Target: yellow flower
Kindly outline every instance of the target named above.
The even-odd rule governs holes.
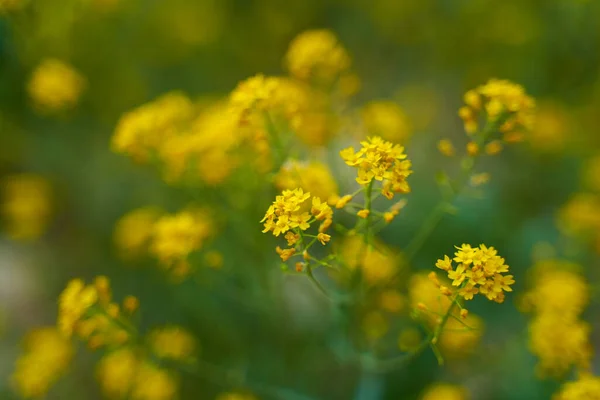
[[[125,258],[138,257],[147,251],[147,246],[152,236],[154,224],[159,217],[161,211],[154,207],[144,207],[132,211],[123,216],[117,223],[113,234],[113,238],[120,255]]]
[[[363,276],[367,283],[371,285],[384,284],[392,277],[396,274],[398,267],[398,256],[381,243],[376,242],[374,246],[367,246],[361,237],[357,236],[349,236],[341,243],[340,254],[345,263],[353,272],[357,267],[361,269]]]
[[[197,346],[194,337],[188,332],[182,328],[177,326],[167,326],[152,331],[149,335],[149,341],[150,347],[155,354],[161,358],[182,361],[186,361],[191,360]]]
[[[169,138],[177,135],[187,128],[194,111],[194,106],[188,97],[179,92],[169,92],[152,101],[124,114],[118,122],[113,136],[111,140],[111,147],[115,152],[127,154],[138,162],[147,162]]]
[[[305,163],[294,161],[288,161],[282,167],[275,177],[275,186],[280,190],[300,188],[323,200],[327,200],[338,194],[338,187],[327,165],[316,161]]]
[[[420,400],[468,400],[470,397],[466,389],[461,386],[443,383],[435,383],[426,389],[420,398]]]
[[[283,262],[285,262],[289,260],[295,253],[296,252],[295,248],[283,249],[282,249],[278,246],[277,245],[276,250],[277,254],[279,255]]]
[[[97,378],[103,391],[107,397],[120,399],[127,396],[134,400],[175,400],[179,385],[175,376],[144,359],[131,348],[122,348],[105,355],[99,362],[97,368]]]
[[[542,376],[563,377],[574,366],[581,369],[589,369],[592,352],[592,348],[589,340],[590,326],[585,322],[570,318],[554,313],[542,313],[533,319],[529,326],[530,341],[529,346],[532,353],[538,357],[537,373]]]
[[[97,365],[96,376],[100,384],[102,391],[107,397],[119,399],[125,397],[130,391],[132,383],[138,370],[140,361],[132,349],[128,348],[122,348],[104,355]]]
[[[593,400],[600,399],[600,378],[586,373],[581,375],[576,381],[564,383],[559,392],[552,397],[552,400],[581,400],[586,399]]]
[[[364,219],[368,217],[370,213],[370,211],[366,209],[362,209],[357,212],[357,216]]]
[[[358,169],[358,176],[355,180],[362,185],[367,185],[373,180],[381,181],[383,184],[383,194],[389,199],[393,198],[394,193],[406,193],[411,191],[406,179],[411,173],[411,162],[405,158],[407,157],[402,146],[393,144],[378,137],[371,137],[366,140],[361,142],[362,148],[356,153],[352,147],[340,151],[340,155],[347,165],[354,167]]]
[[[451,141],[447,139],[443,139],[438,142],[437,147],[441,154],[445,155],[443,156],[451,157],[455,155],[455,149]]]
[[[131,392],[131,400],[176,400],[178,389],[179,384],[175,376],[166,370],[148,362],[143,362],[138,370],[136,374],[133,388]]]
[[[7,233],[12,239],[19,240],[32,240],[37,238],[43,234],[48,224],[52,212],[51,201],[51,192],[49,183],[42,177],[31,174],[19,174],[7,177],[1,182],[1,188],[2,202],[0,205],[0,214],[4,222],[5,229]]]
[[[279,78],[269,77],[259,74],[240,82],[233,92],[231,93],[229,102],[232,114],[242,122],[246,120],[248,114],[254,111],[266,111],[272,104],[275,92],[279,84]]]
[[[77,104],[86,84],[84,78],[71,66],[66,63],[56,59],[46,59],[41,62],[34,71],[31,77],[27,87],[30,96],[35,106],[44,112],[48,111],[51,112],[60,111],[75,107]]]
[[[480,294],[485,295],[488,299],[501,303],[504,301],[504,292],[509,292],[513,290],[510,286],[514,283],[513,275],[504,275],[509,269],[502,258],[497,255],[497,251],[492,247],[487,247],[483,244],[478,247],[474,248],[467,244],[463,244],[455,254],[453,261],[457,263],[456,269],[454,269],[450,259],[446,255],[443,260],[437,260],[436,267],[448,272],[448,277],[453,281],[451,285],[459,287],[459,295],[466,300],[471,300],[475,294]]]
[[[396,143],[405,143],[412,133],[407,117],[402,110],[396,103],[389,101],[375,101],[367,104],[362,110],[361,114],[364,125],[368,135],[381,137],[386,140]]]
[[[179,262],[186,260],[188,255],[194,251],[199,250],[207,239],[213,234],[213,226],[207,213],[202,211],[194,210],[189,211],[182,211],[175,214],[163,216],[157,220],[153,228],[152,241],[150,247],[150,252],[157,257],[161,264],[166,268],[170,268]]]
[[[58,326],[62,333],[68,336],[72,335],[75,325],[88,309],[98,301],[98,294],[96,288],[92,286],[85,286],[84,282],[80,279],[73,279],[68,284],[59,297],[59,303]]]
[[[527,293],[527,297],[534,311],[538,313],[552,312],[564,316],[579,316],[583,311],[589,300],[589,288],[584,278],[578,274],[567,270],[561,270],[559,265],[556,267],[546,262],[544,268],[538,271],[533,288]]]
[[[74,354],[73,345],[54,327],[43,327],[30,332],[24,340],[23,353],[16,362],[15,370],[11,376],[12,383],[17,393],[24,398],[43,398],[53,384],[66,372]]]
[[[478,129],[477,117],[480,111],[485,110],[488,121],[499,124],[498,129],[502,134],[504,140],[508,142],[519,141],[523,139],[522,131],[531,131],[533,127],[535,104],[534,100],[526,94],[522,86],[506,80],[491,79],[487,83],[467,92],[465,99],[466,105],[459,110],[459,116],[463,120],[466,132],[472,136]]]
[[[92,285],[85,285],[81,279],[75,279],[70,281],[59,297],[59,305],[57,326],[63,335],[67,336],[76,335],[87,342],[89,347],[93,349],[107,345],[122,345],[130,339],[130,333],[123,327],[123,323],[129,324],[121,315],[119,305],[112,302],[110,284],[107,277],[99,276]]]
[[[301,189],[295,189],[293,190],[284,190],[281,195],[277,196],[276,199],[267,211],[264,217],[260,222],[264,223],[264,228],[263,233],[272,231],[274,236],[278,236],[283,233],[285,233],[291,229],[298,228],[303,231],[309,228],[310,214],[302,207],[304,202],[310,198],[310,193],[306,193]]]
[[[589,237],[598,235],[600,231],[600,196],[589,193],[575,193],[560,210],[558,216],[558,225],[561,231],[569,235]]]
[[[330,235],[323,233],[319,232],[321,233],[318,233],[317,238],[323,246],[324,245],[330,241],[331,237]]]
[[[314,80],[322,84],[331,83],[336,77],[350,68],[351,60],[344,47],[340,44],[335,36],[331,31],[325,30],[310,30],[299,34],[290,44],[284,62],[287,68],[292,76],[301,80],[309,81]]]

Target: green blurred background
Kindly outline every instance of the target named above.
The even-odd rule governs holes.
[[[257,73],[282,75],[282,58],[291,39],[305,29],[324,28],[333,30],[350,53],[363,88],[351,101],[357,105],[375,99],[390,99],[401,105],[415,129],[407,152],[415,164],[408,206],[381,238],[398,249],[406,244],[440,197],[434,179],[437,170],[453,166],[436,151],[436,142],[443,137],[463,141],[462,123],[456,114],[465,91],[495,77],[519,82],[539,103],[550,137],[540,127],[530,142],[512,147],[498,157],[486,159],[477,169],[491,173],[492,179],[480,198],[460,198],[458,215],[445,218],[415,259],[413,270],[431,270],[436,259],[453,251],[453,246],[462,243],[494,245],[506,259],[516,278],[515,293],[525,290],[525,271],[532,265],[532,250],[539,241],[557,245],[559,254],[581,262],[593,278],[599,258],[576,243],[565,244],[554,224],[557,210],[581,186],[580,171],[583,162],[599,150],[598,128],[600,100],[600,2],[578,0],[403,0],[343,1],[147,0],[35,0],[0,16],[0,177],[25,171],[45,176],[52,184],[55,208],[48,232],[39,241],[23,243],[0,238],[0,399],[14,399],[8,383],[22,335],[31,328],[55,321],[57,296],[70,278],[108,274],[119,297],[131,293],[140,297],[143,327],[169,322],[181,324],[198,335],[203,358],[224,366],[243,364],[252,380],[287,387],[317,399],[414,399],[429,383],[441,380],[467,385],[474,399],[547,399],[559,384],[538,379],[534,373],[535,358],[527,351],[526,318],[516,310],[514,294],[502,306],[475,300],[471,310],[485,317],[486,333],[475,356],[440,368],[429,351],[405,369],[366,379],[355,367],[337,364],[332,348],[330,307],[304,282],[279,275],[273,240],[260,234],[260,224],[224,232],[215,245],[228,256],[225,262],[243,271],[236,275],[210,269],[199,273],[197,279],[174,286],[154,267],[130,269],[116,256],[112,239],[114,224],[123,214],[137,207],[155,204],[175,211],[187,202],[186,194],[164,184],[156,173],[110,151],[109,143],[118,119],[125,112],[168,91],[179,88],[193,98],[228,94],[240,80]],[[34,67],[47,56],[67,60],[86,78],[88,85],[77,108],[61,115],[40,115],[32,106],[25,87]],[[72,370],[46,398],[51,399],[101,399],[93,374],[95,354],[81,351]],[[276,285],[285,285],[281,294],[263,294],[259,307],[244,297],[247,277],[257,268],[268,268]],[[228,388],[196,377],[184,377],[181,399],[210,399]],[[274,191],[255,199],[248,221],[260,220]],[[236,235],[250,235],[253,252],[237,247]]]

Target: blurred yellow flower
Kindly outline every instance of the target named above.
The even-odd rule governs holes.
[[[538,357],[538,363],[535,371],[542,377],[561,377],[568,373],[573,366],[584,370],[589,368],[593,350],[589,341],[590,328],[589,324],[571,317],[567,317],[554,313],[541,313],[532,320],[529,326],[529,333],[530,337],[529,346],[532,353]]]
[[[71,66],[64,62],[56,59],[46,59],[39,64],[34,71],[28,83],[27,89],[34,104],[39,110],[53,112],[73,108],[76,106],[85,87],[86,83],[85,79]]]
[[[567,382],[563,384],[559,392],[552,397],[552,400],[594,400],[600,398],[600,378],[586,373],[580,375],[577,381]]]
[[[315,81],[322,84],[331,84],[336,77],[350,68],[351,62],[350,58],[346,50],[338,41],[335,35],[330,31],[322,29],[320,30],[311,30],[303,32],[293,39],[289,46],[284,62],[291,75],[301,80],[310,81]]]
[[[116,224],[113,235],[114,242],[120,255],[124,258],[132,258],[137,257],[145,253],[153,232],[154,224],[160,215],[160,210],[155,207],[144,207],[132,211],[123,216]]]
[[[395,103],[391,101],[375,101],[365,105],[361,112],[363,123],[367,133],[370,136],[379,136],[385,140],[397,143],[406,143],[412,133],[410,125],[407,117],[401,108]]]
[[[465,131],[471,136],[479,130],[478,118],[479,112],[485,112],[488,122],[499,123],[498,130],[502,133],[504,142],[513,142],[523,140],[525,131],[530,132],[534,123],[535,101],[526,94],[522,86],[506,80],[491,79],[487,83],[465,93],[464,97],[465,105],[459,111],[459,115],[464,123]]]
[[[11,378],[16,391],[22,398],[43,398],[51,387],[66,371],[74,354],[74,349],[71,343],[54,327],[44,327],[32,331],[24,338],[23,353],[16,362],[15,370]]]
[[[154,353],[160,358],[182,361],[187,361],[192,360],[197,347],[195,339],[189,332],[178,326],[167,326],[155,329],[150,333],[148,339],[150,347]]]
[[[124,114],[119,120],[111,141],[112,150],[118,153],[123,153],[128,155],[138,162],[145,162],[149,161],[158,148],[170,137],[174,136],[187,129],[194,112],[194,106],[187,96],[179,92],[169,92],[154,100]]]
[[[193,210],[195,211],[182,211],[175,214],[171,214],[165,215],[159,218],[154,225],[150,248],[150,252],[158,259],[162,266],[170,268],[179,262],[185,261],[188,255],[194,251],[198,250],[203,246],[205,241],[213,234],[214,228],[209,215],[203,211]]]
[[[317,161],[305,162],[290,160],[285,163],[275,177],[274,180],[275,185],[279,190],[301,188],[306,192],[310,192],[314,196],[326,201],[338,195],[338,189],[337,184],[330,171],[327,165]]]
[[[367,246],[362,238],[358,236],[350,236],[343,239],[340,249],[340,254],[345,263],[351,271],[360,268],[364,278],[370,285],[380,284],[384,284],[397,273],[399,260],[398,256],[380,242],[376,241],[373,246]]]
[[[179,384],[175,376],[166,370],[159,367],[144,359],[133,348],[121,348],[105,355],[98,363],[96,375],[104,394],[109,398],[120,399],[127,397],[133,400],[176,400]]]
[[[40,176],[29,174],[18,174],[5,177],[0,183],[0,187],[2,198],[2,202],[0,205],[0,214],[4,222],[4,228],[9,237],[16,240],[30,240],[35,239],[43,234],[47,226],[52,212],[51,199],[51,190],[49,182]]]
[[[471,398],[467,390],[463,387],[457,385],[442,383],[435,383],[427,388],[420,398],[420,400],[467,400]]]

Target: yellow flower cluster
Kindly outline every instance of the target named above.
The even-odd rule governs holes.
[[[388,248],[382,243],[376,240],[373,246],[368,246],[360,236],[350,236],[345,238],[341,243],[339,253],[344,263],[352,271],[359,268],[366,282],[371,285],[384,284],[388,282],[397,272],[399,259],[397,255],[393,253],[391,249]]]
[[[365,129],[368,135],[373,136],[378,136],[386,140],[396,143],[405,143],[411,135],[411,128],[407,117],[401,108],[395,103],[391,101],[374,101],[364,106],[361,112],[362,120]]]
[[[87,285],[80,279],[74,279],[70,281],[59,297],[58,327],[61,332],[68,337],[74,334],[87,342],[90,348],[95,349],[102,346],[111,345],[122,345],[130,339],[132,333],[127,329],[130,325],[129,317],[135,310],[138,304],[137,300],[130,295],[123,303],[124,314],[119,304],[112,302],[112,294],[108,278],[104,276],[98,276],[92,285]]]
[[[99,362],[97,368],[97,378],[106,397],[118,399],[127,398],[134,400],[173,400],[177,398],[178,380],[175,375],[157,365],[132,348],[124,347],[111,352],[104,356]]]
[[[600,378],[587,374],[582,374],[577,381],[568,382],[563,385],[558,393],[553,396],[551,400],[596,400],[600,399]]]
[[[46,59],[41,62],[34,71],[31,77],[27,87],[28,92],[35,106],[42,112],[53,112],[60,111],[72,108],[76,106],[85,87],[86,83],[84,78],[71,66],[66,63],[56,59]]]
[[[123,115],[118,122],[111,144],[113,151],[127,154],[139,162],[146,162],[153,157],[168,138],[176,135],[181,131],[187,128],[187,124],[196,109],[190,99],[181,92],[170,92],[149,103],[143,105]]]
[[[307,202],[311,197],[310,193],[305,193],[302,189],[298,188],[293,190],[284,190],[276,199],[267,211],[264,218],[259,222],[264,223],[263,233],[272,232],[274,236],[278,236],[284,233],[289,247],[298,244],[304,244],[302,239],[303,231],[306,231],[315,221],[321,221],[318,231],[318,235],[314,237],[324,246],[330,239],[330,235],[325,233],[332,223],[333,212],[330,206],[317,197],[312,197],[310,208]],[[283,250],[277,247],[277,252],[285,262],[294,255],[296,251],[296,247],[291,247]]]
[[[290,160],[283,165],[273,180],[278,190],[292,190],[296,188],[301,188],[305,192],[310,192],[312,195],[321,199],[327,199],[328,203],[332,204],[333,200],[337,201],[338,193],[338,186],[327,165],[317,161],[305,162]]]
[[[370,137],[366,140],[361,142],[362,148],[356,152],[353,147],[346,148],[340,152],[340,155],[347,165],[352,166],[358,169],[356,181],[362,185],[370,185],[374,179],[383,183],[382,193],[387,199],[392,199],[395,193],[406,193],[410,192],[410,187],[406,179],[412,172],[411,167],[411,163],[404,152],[404,147],[385,141],[379,137]]]
[[[123,115],[116,128],[112,140],[112,148],[115,152],[127,154],[138,162],[155,162],[162,167],[164,179],[169,183],[176,183],[185,179],[194,183],[200,182],[210,185],[219,185],[230,176],[237,166],[246,162],[256,167],[258,171],[266,171],[270,169],[270,152],[264,125],[254,118],[241,127],[231,112],[229,105],[223,101],[195,104],[186,96],[179,92],[170,92]],[[238,151],[241,147],[246,151]]]
[[[456,249],[458,249],[453,260],[447,256],[437,261],[436,267],[446,271],[453,286],[458,288],[458,295],[467,300],[473,299],[474,295],[479,294],[486,296],[488,299],[499,303],[503,303],[505,297],[504,292],[512,292],[511,286],[514,282],[513,276],[505,274],[509,271],[509,266],[504,263],[504,259],[497,255],[497,251],[492,247],[487,248],[484,244],[474,248],[467,244],[464,244]],[[441,288],[442,292],[450,290],[443,285]],[[453,261],[457,263],[456,268],[453,265]]]
[[[506,80],[491,79],[487,83],[465,93],[464,97],[465,105],[459,109],[459,115],[464,123],[465,131],[471,135],[475,134],[479,128],[478,115],[484,110],[488,121],[499,124],[498,129],[502,134],[505,141],[510,142],[520,141],[524,138],[523,133],[532,129],[534,122],[535,101],[526,94],[522,86]]]
[[[314,90],[304,83],[287,78],[279,77],[266,77],[262,75],[258,75],[240,82],[234,91],[230,94],[229,107],[232,117],[240,126],[250,130],[263,131],[276,130],[271,135],[291,131],[301,140],[305,143],[312,146],[320,146],[326,143],[331,136],[335,121],[335,117],[331,112],[331,106],[324,93]],[[287,139],[287,135],[278,139]],[[274,147],[281,144],[273,143]]]
[[[20,174],[7,177],[1,182],[2,202],[0,205],[0,214],[4,224],[4,229],[11,238],[17,240],[30,240],[35,239],[43,234],[48,224],[52,209],[50,200],[51,190],[49,183],[43,178],[39,176],[31,174]]]
[[[196,341],[190,333],[178,326],[166,326],[153,330],[149,335],[149,346],[152,350],[154,354],[163,359],[168,359],[178,361],[190,361],[194,360],[191,356],[196,352]]]
[[[600,195],[593,193],[583,193],[575,193],[559,211],[557,224],[560,230],[565,234],[570,236],[574,236],[592,243],[595,247],[596,251],[600,251]]]
[[[589,289],[584,279],[577,273],[568,268],[569,264],[556,261],[547,261],[534,267],[535,279],[533,287],[525,296],[525,303],[533,311],[534,316],[529,325],[530,340],[529,344],[531,352],[539,358],[537,372],[542,376],[562,376],[570,371],[573,366],[583,370],[589,368],[592,350],[589,341],[590,325],[580,319],[582,313],[589,300]]]
[[[161,216],[155,223],[153,228],[150,249],[151,254],[153,254],[165,268],[170,269],[178,276],[184,276],[188,274],[190,270],[189,264],[187,260],[188,255],[195,251],[201,249],[205,242],[214,233],[214,226],[209,216],[205,211],[197,210],[191,210]]]
[[[468,391],[463,387],[456,385],[444,383],[435,383],[427,388],[420,398],[420,400],[469,400],[470,398]]]
[[[121,217],[115,226],[113,235],[113,239],[120,256],[127,259],[138,257],[145,253],[152,236],[154,225],[160,215],[160,210],[155,207],[144,207],[132,211]]]
[[[330,84],[343,73],[348,71],[351,65],[351,60],[345,48],[341,45],[336,37],[331,31],[321,29],[306,31],[298,35],[290,44],[284,62],[291,75],[301,80],[310,81],[315,81],[322,84]]]
[[[15,370],[11,379],[17,393],[24,398],[42,398],[53,384],[66,372],[74,353],[73,345],[54,327],[45,327],[36,329],[28,334],[24,341],[23,353],[16,362]]]

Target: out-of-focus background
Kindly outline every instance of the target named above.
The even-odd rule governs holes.
[[[57,296],[71,277],[110,276],[116,295],[134,294],[140,298],[142,327],[170,322],[183,325],[199,338],[202,357],[225,366],[243,361],[253,380],[292,388],[320,399],[417,399],[428,384],[444,380],[466,386],[474,399],[547,399],[559,384],[535,376],[535,358],[528,350],[527,317],[517,311],[518,296],[526,289],[526,272],[537,257],[555,254],[581,263],[591,281],[598,277],[599,257],[582,242],[564,238],[556,225],[558,211],[574,193],[588,190],[596,175],[585,174],[587,162],[600,151],[599,118],[600,98],[600,2],[580,0],[403,0],[341,1],[129,0],[0,0],[0,179],[4,182],[22,174],[41,176],[48,191],[31,196],[49,198],[38,235],[12,231],[6,215],[0,240],[0,399],[16,399],[9,382],[25,331],[55,322]],[[527,141],[481,163],[478,169],[492,174],[480,197],[463,197],[458,202],[459,214],[445,218],[413,261],[412,271],[431,270],[436,260],[461,243],[495,245],[511,267],[517,283],[503,306],[476,300],[470,308],[485,319],[486,330],[479,348],[469,357],[440,367],[428,351],[410,366],[367,381],[356,369],[338,365],[332,351],[329,310],[326,302],[303,281],[279,277],[275,241],[261,234],[259,221],[274,192],[243,200],[254,204],[245,210],[259,210],[244,219],[257,225],[223,232],[215,245],[225,257],[225,268],[205,271],[178,285],[169,282],[151,259],[137,262],[133,268],[116,253],[113,237],[115,224],[127,211],[152,204],[175,212],[190,200],[186,191],[163,183],[158,172],[111,151],[110,141],[121,115],[174,89],[194,99],[225,97],[242,80],[255,74],[284,75],[283,57],[291,40],[302,31],[315,28],[332,30],[351,55],[354,72],[360,77],[361,89],[349,102],[352,108],[380,98],[399,104],[410,122],[412,137],[406,149],[414,165],[408,205],[381,237],[389,246],[402,249],[440,198],[434,178],[438,170],[456,168],[435,150],[441,138],[465,142],[462,123],[456,114],[465,91],[496,77],[522,84],[538,105],[538,121]],[[60,59],[79,71],[82,89],[76,105],[55,114],[34,103],[29,88],[34,71],[47,59]],[[102,399],[93,372],[98,356],[80,348],[71,372],[48,394],[48,399]],[[265,295],[260,309],[243,297],[243,276],[257,269],[272,270],[271,278],[284,287],[282,297]],[[211,399],[230,388],[196,377],[183,377],[180,399]],[[241,231],[251,249],[238,245]],[[242,278],[229,278],[239,266]],[[335,159],[340,146],[327,149]],[[591,306],[592,326],[597,326]]]

